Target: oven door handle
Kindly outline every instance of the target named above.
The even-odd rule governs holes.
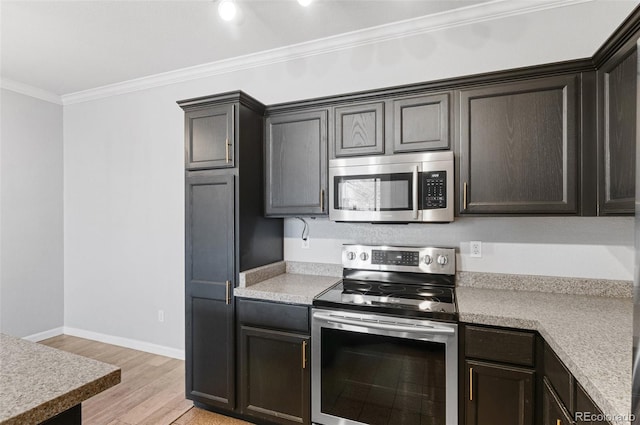
[[[337,316],[330,314],[315,312],[313,318],[329,323],[350,325],[375,329],[415,333],[442,334],[455,334],[455,329],[437,326],[415,325],[416,326],[386,323],[381,323],[377,321],[366,321],[359,319],[352,319],[341,316]]]

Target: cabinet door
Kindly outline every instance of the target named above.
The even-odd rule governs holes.
[[[310,382],[309,337],[291,333],[244,326],[240,326],[240,375],[241,389],[240,400],[242,413],[279,424],[310,424]]]
[[[635,160],[636,138],[636,97],[637,75],[637,51],[635,46],[622,57],[617,55],[607,62],[598,72],[599,96],[598,102],[599,110],[599,148],[600,152],[599,177],[599,215],[618,214],[633,214],[635,197]]]
[[[230,104],[189,111],[185,113],[185,129],[186,169],[194,170],[199,169],[234,167],[234,112],[235,106]]]
[[[543,421],[543,425],[572,425],[574,423],[564,406],[551,387],[546,378],[543,378],[543,407],[542,411]]]
[[[449,145],[449,94],[445,93],[394,100],[394,152],[406,152],[439,149],[447,149]]]
[[[186,293],[186,392],[187,398],[217,407],[231,409],[235,408],[234,391],[234,356],[232,287],[234,278],[234,177],[230,175],[214,175],[207,171],[186,177],[186,250],[185,263]]]
[[[335,119],[334,152],[335,157],[384,154],[384,102],[372,103],[337,107],[334,109]]]
[[[479,362],[466,360],[466,404],[465,421],[466,425],[533,425],[534,413],[534,393],[535,371],[499,364]]]
[[[266,119],[266,201],[265,214],[269,216],[308,215],[316,215],[327,214],[327,110],[273,115]]]
[[[548,77],[515,83],[499,84],[460,91],[460,152],[459,205],[461,213],[514,214],[518,213],[577,214],[577,174],[578,137],[576,128],[579,94],[577,89],[578,75]]]

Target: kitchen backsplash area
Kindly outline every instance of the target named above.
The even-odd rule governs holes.
[[[452,224],[410,224],[402,225],[332,222],[324,218],[304,218],[309,225],[308,248],[303,248],[301,237],[304,225],[297,219],[286,219],[284,223],[284,260],[289,261],[341,264],[341,245],[345,243],[412,245],[452,247],[457,249],[457,271],[573,277],[597,279],[632,280],[634,269],[634,254],[633,217],[482,217],[478,218],[458,217]],[[482,257],[470,257],[470,241],[481,241]]]

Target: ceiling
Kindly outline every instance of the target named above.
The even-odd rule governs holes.
[[[243,14],[237,23],[222,22],[217,13],[217,2],[208,0],[148,1],[95,1],[85,0],[63,1],[0,1],[0,74],[3,80],[21,83],[58,95],[68,94],[134,79],[259,52],[419,17],[449,13],[507,3],[515,4],[514,0],[317,0],[308,8],[301,7],[296,0],[238,0]],[[579,3],[585,0],[543,0],[562,4]],[[536,3],[531,0],[518,0],[520,5]]]
[[[222,22],[217,13],[216,1],[6,1],[1,2],[1,77],[40,88],[61,95],[137,78],[325,37],[392,22],[482,3],[488,0],[370,1],[317,1],[307,8],[300,6],[296,0],[239,0],[242,13],[239,23]]]

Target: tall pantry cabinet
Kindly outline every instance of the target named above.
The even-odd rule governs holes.
[[[236,386],[234,289],[241,271],[283,260],[283,224],[281,219],[264,219],[263,123],[264,105],[240,91],[213,96],[179,101],[179,105],[185,112],[185,234],[186,396],[198,404],[218,410],[234,411],[236,404]]]

